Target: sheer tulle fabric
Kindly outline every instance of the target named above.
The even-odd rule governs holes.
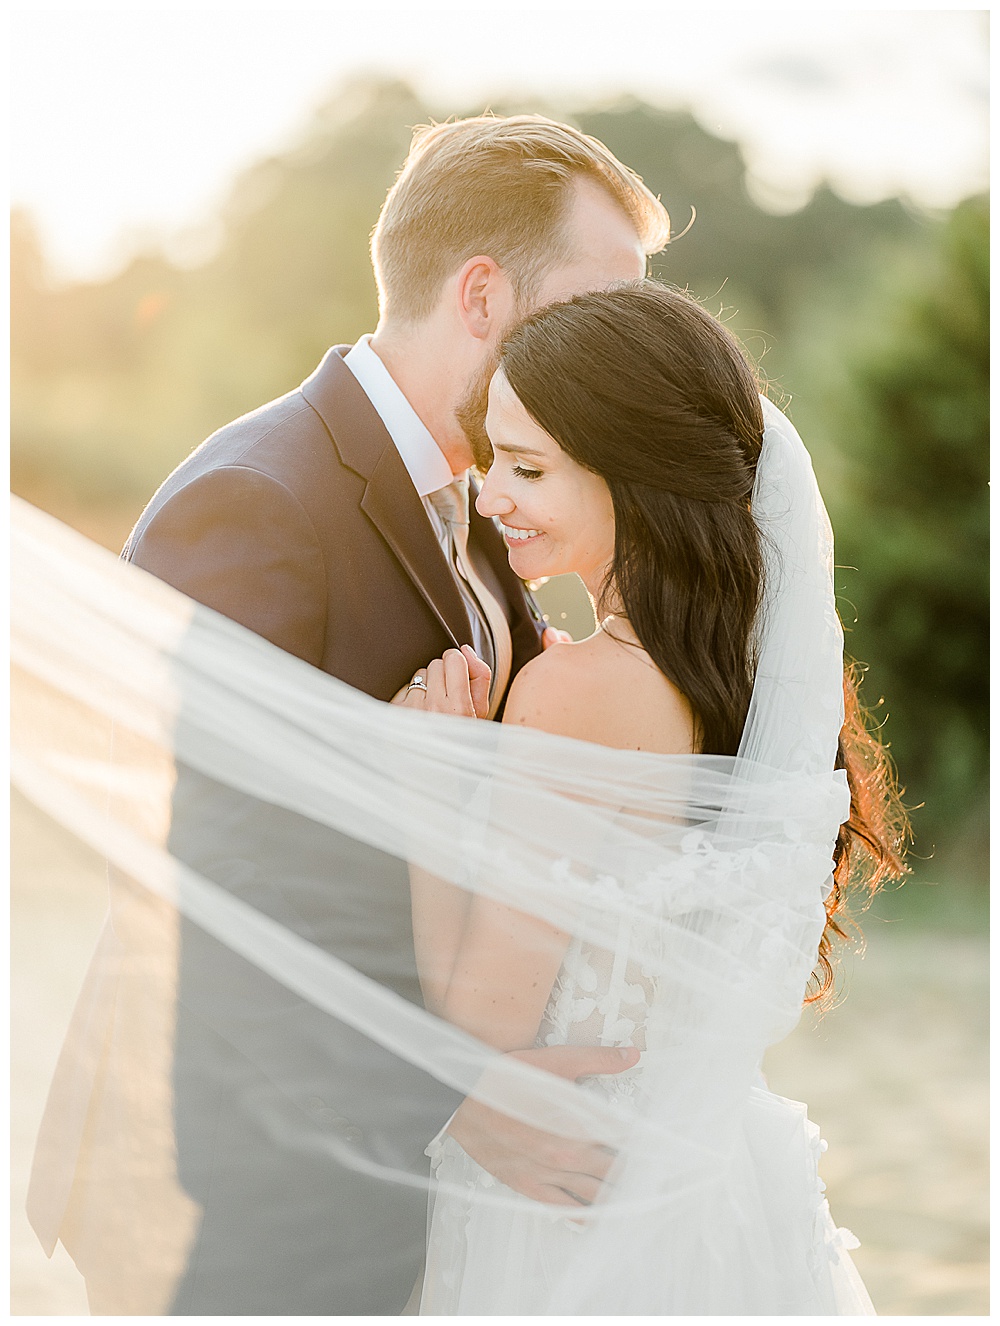
[[[818,1139],[801,1106],[768,1093],[758,1072],[764,1049],[795,1026],[823,927],[833,844],[849,805],[844,775],[832,771],[841,717],[842,639],[833,604],[829,529],[804,448],[779,414],[771,412],[754,509],[768,540],[770,567],[757,688],[739,757],[664,757],[599,748],[525,729],[399,710],[350,690],[20,503],[14,502],[13,777],[27,796],[110,866],[110,917],[70,1029],[39,1140],[29,1213],[45,1245],[63,1238],[105,1312],[176,1312],[202,1226],[197,1094],[210,1030],[260,1067],[269,1088],[243,1103],[264,1146],[326,1158],[389,1216],[433,1204],[422,1312],[495,1314],[859,1313],[872,1310],[826,1208],[816,1167]],[[504,1056],[423,1009],[408,939],[408,871],[415,868],[548,921],[570,936],[537,1042],[638,1046],[640,1065],[621,1076],[570,1083]],[[438,1129],[465,1094],[551,1133],[600,1138],[619,1153],[603,1200],[571,1214],[518,1197],[483,1171]],[[286,1183],[261,1191],[275,1206],[267,1238],[302,1239],[295,1211],[323,1196]],[[350,1274],[380,1274],[376,1243]]]

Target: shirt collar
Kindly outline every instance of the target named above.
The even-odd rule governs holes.
[[[345,363],[362,387],[386,428],[418,493],[422,498],[450,484],[454,476],[442,452],[379,357],[370,345],[371,335],[367,334],[360,338],[344,358]]]

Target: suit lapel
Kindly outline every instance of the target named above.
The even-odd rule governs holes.
[[[450,568],[423,506],[396,448],[379,415],[343,359],[350,346],[337,346],[330,349],[315,372],[301,385],[303,396],[322,418],[343,462],[367,481],[360,507],[382,536],[456,647],[472,641],[468,614]]]
[[[361,502],[361,508],[377,528],[431,608],[455,646],[472,642],[468,614],[451,570],[436,537],[421,501],[394,446],[390,442],[370,478]]]

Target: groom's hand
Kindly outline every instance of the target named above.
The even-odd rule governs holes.
[[[536,1130],[470,1097],[461,1104],[447,1130],[469,1156],[508,1187],[534,1200],[572,1207],[589,1205],[595,1200],[614,1159],[614,1151],[596,1142],[573,1140]],[[512,1057],[567,1079],[619,1073],[638,1062],[638,1050],[601,1047],[556,1046],[512,1052]]]

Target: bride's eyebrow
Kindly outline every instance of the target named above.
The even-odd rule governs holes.
[[[518,446],[507,446],[500,444],[494,444],[493,449],[496,451],[527,456],[532,456],[543,457],[544,453],[531,449]]]

